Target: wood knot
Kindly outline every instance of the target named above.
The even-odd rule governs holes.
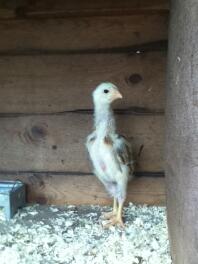
[[[56,145],[52,145],[52,149],[55,150],[57,150],[57,146]]]
[[[48,133],[47,134],[47,129],[45,125],[43,124],[38,124],[40,125],[35,125],[30,128],[26,128],[24,132],[23,133],[19,133],[19,136],[24,143],[33,144],[38,144],[44,140],[45,140],[46,137]]]
[[[137,73],[133,73],[135,74],[132,74],[128,77],[126,81],[127,81],[128,84],[136,84],[142,81],[143,79],[141,75]]]
[[[47,133],[46,128],[41,126],[36,125],[31,128],[31,133],[34,139],[37,140],[41,139],[46,137]]]

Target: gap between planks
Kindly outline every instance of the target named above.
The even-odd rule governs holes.
[[[0,52],[0,56],[29,56],[33,55],[37,56],[52,55],[50,56],[57,55],[78,55],[99,54],[123,54],[121,53],[127,54],[131,56],[137,53],[139,55],[143,53],[154,52],[166,52],[168,48],[168,42],[167,38],[162,40],[156,41],[129,46],[119,47],[102,48],[78,49],[27,49],[21,49],[11,50],[13,49],[5,50],[1,50]]]
[[[170,14],[168,9],[140,9],[131,9],[127,8],[113,9],[111,8],[107,9],[87,9],[82,11],[74,10],[69,10],[43,11],[26,11],[25,9],[21,8],[12,13],[10,13],[10,18],[21,19],[21,18],[26,19],[34,18],[34,19],[59,18],[81,17],[89,17],[106,16],[110,17],[111,16],[121,16],[142,15],[146,15],[159,14],[166,15]]]
[[[93,176],[93,173],[77,171],[42,171],[24,170],[0,170],[0,177],[6,175],[11,175],[15,176],[20,175],[28,175],[30,174],[35,175],[48,176],[53,175],[66,176],[70,175],[69,176],[73,175],[77,177],[77,176],[81,177],[82,176]],[[158,177],[162,178],[166,175],[164,175],[164,171],[135,171],[134,173],[135,177],[139,178],[140,177],[149,177],[154,178]]]
[[[92,115],[93,113],[93,109],[77,109],[75,110],[71,110],[59,112],[51,112],[47,113],[43,112],[35,113],[0,113],[0,118],[9,118],[27,116],[57,116],[69,114],[73,113],[74,114],[79,114]],[[137,107],[136,106],[132,107],[123,109],[114,109],[114,113],[118,115],[126,115],[145,116],[151,115],[156,116],[163,116],[165,112],[164,111],[163,109],[151,109],[143,107]]]

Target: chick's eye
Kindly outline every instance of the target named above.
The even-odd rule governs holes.
[[[104,93],[108,93],[110,91],[106,89],[105,88]]]

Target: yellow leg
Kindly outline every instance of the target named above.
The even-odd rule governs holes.
[[[107,220],[112,218],[116,216],[117,214],[118,207],[117,206],[117,202],[116,198],[114,198],[113,203],[113,208],[112,212],[103,213],[102,217],[103,219],[107,219]]]
[[[122,218],[122,214],[123,206],[124,203],[122,202],[120,203],[119,204],[116,217],[117,223],[118,224],[123,227],[124,225]]]
[[[122,201],[121,203],[119,203],[116,215],[115,215],[111,218],[110,218],[109,222],[104,225],[104,228],[109,228],[110,226],[117,225],[121,227],[124,227],[124,224],[122,218],[123,203],[124,204]],[[117,206],[117,202],[116,200],[116,204]]]
[[[116,215],[117,213],[118,208],[117,204],[117,200],[118,199],[114,198],[113,205],[113,214]]]

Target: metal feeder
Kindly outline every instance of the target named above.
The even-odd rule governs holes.
[[[0,181],[0,208],[1,206],[4,210],[6,220],[10,220],[14,215],[17,212],[18,208],[23,207],[25,204],[25,184],[20,181]]]

